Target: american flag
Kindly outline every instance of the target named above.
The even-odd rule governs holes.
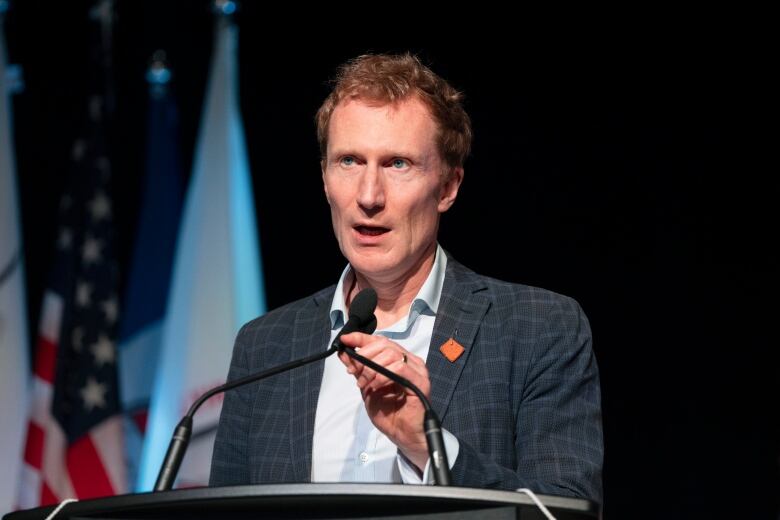
[[[111,22],[110,2],[100,2],[94,11],[92,69],[96,75],[91,84],[86,113],[85,129],[73,145],[71,180],[61,200],[58,232],[49,287],[44,296],[35,358],[33,403],[28,428],[19,505],[24,508],[55,503],[67,498],[87,498],[117,494],[126,491],[116,363],[115,333],[118,314],[118,275],[113,243],[113,209],[110,188],[110,163],[107,152],[106,133],[110,102],[108,87],[106,29]]]

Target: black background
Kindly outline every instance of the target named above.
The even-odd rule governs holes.
[[[252,172],[268,304],[273,308],[335,282],[344,264],[333,236],[321,186],[313,115],[328,91],[326,82],[338,64],[361,53],[411,50],[465,94],[476,137],[458,202],[443,220],[440,241],[457,259],[478,272],[511,281],[542,286],[577,298],[590,318],[601,371],[606,449],[604,510],[606,518],[777,518],[780,489],[780,389],[774,316],[777,308],[777,170],[757,158],[776,144],[763,95],[769,92],[759,33],[733,23],[640,29],[629,16],[620,27],[541,30],[530,16],[518,23],[501,11],[491,13],[489,24],[463,14],[453,23],[440,17],[376,16],[364,11],[319,12],[314,23],[272,15],[263,3],[245,2],[239,14],[241,101]],[[15,99],[14,114],[31,331],[37,320],[75,126],[83,113],[87,55],[87,5],[82,3],[15,2],[7,16],[6,34],[11,62],[23,65],[26,87]],[[180,105],[182,158],[189,172],[206,82],[213,34],[208,1],[120,2],[113,43],[117,94],[112,153],[121,262],[126,266],[131,251],[145,157],[146,66],[154,49],[165,49],[174,72],[173,87]]]

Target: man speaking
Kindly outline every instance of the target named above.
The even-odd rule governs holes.
[[[366,287],[375,289],[377,329],[373,336],[357,332],[342,336],[341,343],[417,385],[429,398],[441,421],[454,486],[508,489],[526,487],[540,493],[579,497],[601,502],[602,436],[599,381],[588,322],[575,300],[541,289],[499,281],[476,274],[448,255],[436,241],[440,216],[454,204],[464,176],[464,166],[473,133],[459,93],[412,55],[366,55],[341,66],[333,90],[316,114],[324,189],[339,246],[348,263],[336,285],[275,310],[246,324],[237,335],[228,380],[232,380],[326,350],[343,326],[353,298]],[[224,402],[212,460],[211,485],[296,482],[432,482],[423,424],[424,408],[416,395],[343,354],[228,392]]]

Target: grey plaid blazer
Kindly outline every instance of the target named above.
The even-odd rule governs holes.
[[[445,428],[459,439],[460,451],[452,469],[454,486],[511,489],[526,487],[540,493],[579,497],[601,502],[601,476],[603,453],[599,378],[588,321],[575,300],[538,288],[508,283],[478,275],[449,257],[427,363],[431,380],[431,401]],[[305,482],[310,481],[315,414],[323,372],[322,361],[231,391],[225,396],[212,459],[210,486],[262,483]],[[335,285],[308,297],[284,306],[244,325],[236,338],[228,380],[237,378],[324,350],[330,335],[329,311]],[[438,348],[452,336],[466,349],[455,362],[448,361]]]

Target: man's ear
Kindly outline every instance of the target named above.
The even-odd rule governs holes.
[[[439,212],[442,213],[446,212],[454,203],[457,197],[458,191],[464,177],[464,169],[461,167],[456,167],[451,170],[447,179],[442,183],[438,208]]]
[[[328,191],[327,184],[325,181],[326,169],[326,160],[322,159],[320,163],[322,175],[323,187],[328,204],[330,205],[330,199]]]

